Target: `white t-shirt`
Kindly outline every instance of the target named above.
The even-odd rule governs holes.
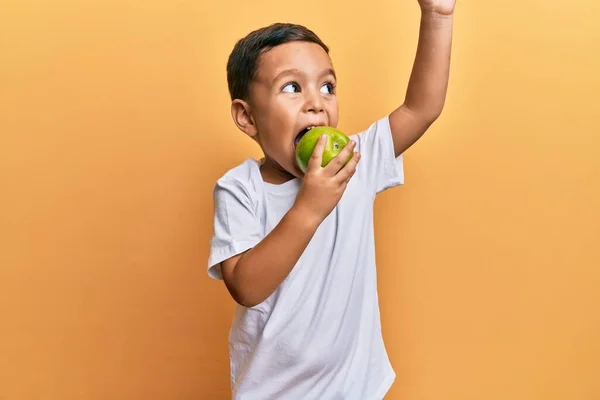
[[[386,189],[402,184],[404,180],[402,156],[395,158],[388,116],[372,124],[366,131],[350,137],[357,142],[356,150],[361,152],[361,160],[339,203],[322,223],[291,272],[272,295],[262,303],[252,308],[237,306],[229,338],[232,393],[235,400],[369,400],[382,399],[396,379],[382,339],[377,289],[373,221],[373,202],[376,194]],[[215,279],[222,279],[219,263],[254,246],[274,228],[294,202],[301,180],[296,178],[278,186],[262,181],[258,160],[248,159],[218,179],[214,192],[215,209],[214,230],[208,263],[208,275]]]

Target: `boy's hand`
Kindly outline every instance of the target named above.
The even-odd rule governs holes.
[[[308,218],[315,220],[319,223],[327,217],[340,200],[346,188],[349,181],[354,174],[361,155],[356,151],[349,162],[344,166],[345,161],[352,152],[356,144],[351,140],[339,154],[328,163],[325,167],[321,167],[323,153],[328,136],[322,136],[317,143],[312,153],[305,176],[294,206]]]
[[[422,11],[425,12],[432,12],[436,14],[443,15],[449,15],[453,14],[455,5],[455,0],[418,0]]]

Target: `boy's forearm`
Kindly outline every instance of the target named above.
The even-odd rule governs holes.
[[[404,104],[413,114],[417,114],[434,119],[441,113],[444,105],[448,83],[453,25],[453,15],[441,15],[432,11],[422,11],[419,38],[416,55],[408,86]]]
[[[252,307],[267,299],[277,288],[289,274],[307,246],[319,225],[320,221],[308,218],[307,215],[293,206],[284,216],[273,230],[257,245],[245,253],[238,261],[230,278],[226,283],[235,300],[246,307]]]

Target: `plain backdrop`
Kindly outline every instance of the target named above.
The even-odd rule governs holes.
[[[261,157],[260,148],[235,128],[230,115],[224,64],[235,42],[251,30],[276,21],[301,23],[316,31],[329,46],[339,78],[340,128],[349,133],[358,132],[402,103],[416,49],[420,12],[416,0],[207,1],[25,0],[3,3],[0,19],[0,400],[150,400],[227,399],[229,395],[228,332],[234,305],[222,283],[207,278],[206,265],[212,228],[212,191],[216,178],[248,157]],[[594,400],[600,398],[600,118],[598,94],[600,87],[600,7],[598,1],[457,1],[450,84],[444,113],[423,138],[405,154],[406,184],[381,195],[376,201],[377,261],[384,336],[397,377],[388,400]]]

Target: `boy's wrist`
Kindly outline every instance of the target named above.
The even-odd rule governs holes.
[[[454,14],[454,12],[453,11],[448,13],[446,12],[440,12],[434,9],[425,8],[421,8],[421,20],[425,19],[425,20],[429,19],[434,20],[445,20],[452,19]]]
[[[430,31],[436,31],[448,29],[448,27],[451,27],[453,23],[453,13],[447,14],[440,13],[436,11],[426,10],[422,10],[421,19],[421,28]]]
[[[323,220],[320,216],[313,212],[308,208],[304,207],[298,203],[295,203],[292,207],[288,213],[288,216],[294,225],[301,229],[316,230]]]

